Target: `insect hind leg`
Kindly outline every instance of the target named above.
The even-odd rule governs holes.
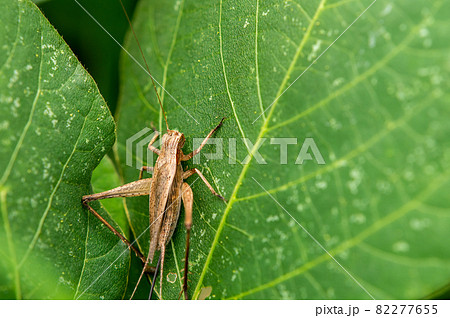
[[[145,264],[145,258],[139,250],[131,243],[119,232],[111,225],[96,211],[89,205],[89,201],[85,201],[83,200],[82,202],[85,207],[96,217],[109,229],[117,236],[127,245],[129,249],[133,250],[137,257],[140,258]]]
[[[182,185],[182,199],[185,211],[185,217],[186,239],[185,257],[184,272],[183,287],[182,294],[183,292],[186,300],[189,300],[187,288],[188,290],[188,264],[190,244],[190,232],[192,225],[192,216],[193,198],[193,194],[192,190],[188,184],[185,181]]]

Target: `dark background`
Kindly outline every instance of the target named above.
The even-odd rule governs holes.
[[[46,1],[35,1],[46,17],[68,44],[83,65],[93,77],[113,114],[116,108],[119,86],[119,60],[121,52],[120,46],[103,30],[88,15],[74,0],[48,0]],[[121,6],[119,0],[77,0],[119,43],[123,43],[124,38],[129,26]],[[137,0],[122,0],[131,20]]]

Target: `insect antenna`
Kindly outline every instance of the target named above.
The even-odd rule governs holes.
[[[152,76],[147,62],[139,41],[137,37],[133,27],[130,19],[123,4],[122,0],[119,0],[120,3],[122,7],[124,13],[128,21],[131,30],[139,48],[140,53],[144,61],[147,71],[150,76],[156,95],[161,108],[162,112],[166,125],[167,130],[169,130],[169,128],[167,120],[159,94],[157,90],[155,82],[153,76]]]

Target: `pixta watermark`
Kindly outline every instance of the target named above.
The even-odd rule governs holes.
[[[212,138],[208,139],[207,144],[212,146],[203,148],[201,152],[202,156],[196,156],[192,159],[194,164],[200,164],[202,160],[220,160],[229,164],[249,164],[252,159],[258,164],[266,165],[268,160],[259,152],[263,147],[268,144],[277,146],[270,152],[270,161],[274,163],[274,159],[281,165],[292,164],[301,165],[307,162],[312,162],[319,165],[324,165],[325,161],[319,148],[314,139],[310,137],[302,138],[282,137],[263,138],[253,141],[248,138]],[[149,128],[144,128],[126,140],[126,165],[139,169],[146,163],[154,162],[157,155],[148,149],[148,144],[154,137],[158,133]],[[192,138],[192,148],[185,152],[190,152],[198,148],[204,140],[204,137]],[[238,151],[242,154],[242,149],[246,149],[242,160],[238,160]],[[161,137],[152,144],[159,149]]]

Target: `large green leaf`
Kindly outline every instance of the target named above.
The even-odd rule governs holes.
[[[212,288],[211,298],[370,298],[420,298],[447,284],[450,278],[450,249],[445,239],[449,224],[449,148],[447,124],[450,57],[445,34],[450,7],[446,1],[416,1],[376,2],[321,56],[322,52],[373,2],[369,1],[300,1],[296,2],[182,1],[158,3],[141,2],[134,25],[153,74],[169,93],[161,94],[171,127],[184,132],[188,140],[184,152],[192,150],[192,138],[204,137],[225,115],[227,119],[215,137],[225,138],[223,159],[188,163],[187,167],[198,166],[215,188],[229,200],[227,205],[215,198],[195,175],[188,179],[195,193],[194,222],[190,263],[190,296],[196,297],[206,285]],[[94,83],[49,23],[30,2],[1,0],[0,61],[0,223],[0,293],[2,298],[119,298],[130,295],[141,264],[132,262],[124,244],[81,207],[81,196],[90,192],[91,172],[114,142],[114,123]],[[147,160],[132,148],[132,164],[127,166],[126,140],[148,126],[165,127],[147,74],[124,54],[117,151],[121,180],[127,182],[137,179],[139,166]],[[185,238],[181,221],[167,252],[164,275],[163,298],[177,298],[181,285]],[[144,253],[148,248],[148,198],[127,198],[128,221]],[[325,166],[311,160],[299,165],[293,164],[306,137],[313,138],[325,161]],[[280,164],[280,146],[270,144],[270,138],[298,138],[298,145],[289,145],[287,164]],[[100,179],[102,174],[114,172],[104,164],[96,171],[95,190],[116,186],[117,178]],[[237,138],[236,164],[230,164],[229,138]],[[140,56],[131,35],[126,45],[134,57]],[[116,204],[114,216],[127,234],[127,227]],[[93,206],[110,221],[109,215],[94,202]],[[268,163],[257,164],[257,151]],[[239,163],[250,153],[250,164]],[[203,152],[212,152],[214,147],[208,145]],[[246,148],[241,138],[249,138]],[[256,117],[269,108],[254,124]],[[330,254],[346,269],[331,259]]]
[[[450,8],[448,1],[376,1],[310,69],[310,64],[371,4],[372,0],[348,1],[174,1],[140,2],[135,19],[135,28],[153,75],[173,97],[161,92],[170,127],[183,131],[187,138],[186,152],[192,150],[192,138],[204,137],[224,116],[228,118],[215,137],[225,138],[223,159],[206,161],[202,156],[200,167],[209,181],[229,200],[227,205],[209,194],[209,190],[194,176],[189,179],[195,194],[193,231],[190,270],[190,294],[195,296],[206,286],[212,286],[212,298],[420,298],[446,284],[450,278],[450,248],[445,238],[450,224],[449,203],[449,137],[448,115],[450,55],[446,33]],[[135,180],[144,157],[133,158],[132,168],[126,164],[126,140],[152,124],[165,129],[148,75],[125,53],[122,71],[122,95],[118,117],[118,152],[125,182]],[[181,222],[167,251],[162,298],[176,298],[180,289],[180,270],[183,265],[185,231]],[[127,199],[128,214],[133,232],[138,236],[148,227],[148,198]],[[306,137],[313,138],[325,161],[325,166],[310,159],[299,166],[294,162]],[[298,138],[298,145],[288,145],[288,164],[280,164],[280,145],[270,145],[269,138]],[[236,164],[229,164],[228,138],[237,138]],[[141,61],[135,40],[129,35],[126,47]],[[137,240],[144,253],[148,248],[148,231]],[[258,164],[254,156],[258,150],[268,164]],[[239,164],[249,152],[252,159],[249,164]],[[301,228],[300,224],[315,238],[317,243]],[[248,149],[241,141],[249,137]],[[345,271],[329,256],[333,255]],[[204,152],[215,150],[209,145]],[[262,117],[252,123],[267,108]]]
[[[93,80],[54,29],[30,1],[1,0],[0,52],[0,202],[1,206],[0,235],[0,298],[119,298],[125,293],[129,264],[129,252],[124,252],[124,244],[82,207],[81,196],[90,192],[89,185],[92,171],[114,142],[115,136],[114,122]],[[107,280],[97,280],[101,273]]]

